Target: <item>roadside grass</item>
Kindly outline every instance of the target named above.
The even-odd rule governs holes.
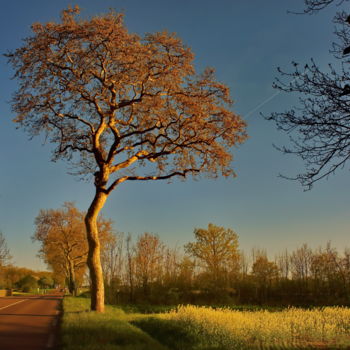
[[[51,292],[55,290],[53,289],[38,289],[40,290],[35,289],[29,292],[15,291],[12,292],[12,296],[24,296],[41,295],[46,294]]]
[[[62,350],[162,350],[168,350],[162,345],[148,334],[128,322],[146,317],[140,314],[127,314],[122,310],[113,306],[106,306],[106,310],[103,314],[89,311],[90,300],[86,298],[65,297],[63,303],[63,313],[61,329]]]
[[[165,320],[160,318],[155,315],[153,315],[146,318],[139,318],[130,322],[140,328],[162,344],[173,350],[208,350],[212,349],[219,350],[224,350],[227,348],[212,347],[206,343],[206,339],[196,332],[192,332],[186,325],[180,322],[169,320]]]

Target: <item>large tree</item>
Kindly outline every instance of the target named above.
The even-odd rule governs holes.
[[[12,103],[16,122],[32,136],[44,133],[49,141],[57,146],[53,152],[53,160],[62,158],[73,162],[78,175],[93,176],[96,191],[85,218],[89,248],[88,263],[92,284],[91,309],[104,312],[104,292],[97,218],[110,193],[122,182],[163,180],[202,173],[215,177],[220,173],[224,176],[234,175],[231,165],[231,148],[246,140],[245,125],[242,119],[230,110],[231,101],[228,88],[215,80],[213,69],[207,69],[200,75],[195,74],[192,51],[173,34],[162,32],[147,34],[143,37],[129,33],[123,23],[123,16],[112,11],[108,14],[87,19],[78,18],[79,7],[62,11],[61,22],[37,23],[32,25],[33,35],[25,39],[23,46],[7,55],[15,70],[19,86]]]
[[[332,51],[335,57],[339,62],[339,67],[330,66],[328,71],[322,70],[314,59],[306,66],[295,63],[292,72],[280,71],[281,77],[276,80],[275,87],[282,91],[299,94],[299,105],[287,111],[279,113],[273,113],[267,118],[275,121],[278,128],[291,135],[292,146],[280,148],[285,153],[298,155],[305,162],[306,171],[291,178],[298,180],[308,189],[317,181],[330,175],[340,168],[344,167],[350,157],[350,74],[349,70],[350,36],[350,19],[349,14],[339,10],[334,19],[336,25],[335,34],[337,39],[333,46]],[[331,0],[305,0],[305,13],[313,14],[334,2],[338,5],[350,0],[337,1]]]

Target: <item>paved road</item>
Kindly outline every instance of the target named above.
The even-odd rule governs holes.
[[[61,294],[57,293],[43,296],[21,297],[6,297],[0,298],[0,350],[41,350],[53,348],[55,343],[59,310],[59,305],[62,298]]]

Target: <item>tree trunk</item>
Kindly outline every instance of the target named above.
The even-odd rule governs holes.
[[[74,266],[73,262],[69,259],[68,264],[69,262],[69,267],[68,288],[70,293],[74,296],[78,295],[77,294],[75,279],[75,273]]]
[[[134,290],[133,275],[133,271],[132,260],[130,242],[131,242],[131,238],[130,233],[127,238],[127,249],[128,265],[128,269],[129,287],[130,285],[129,294],[129,302],[132,303],[134,302]]]
[[[104,286],[103,275],[100,257],[100,243],[97,222],[97,220],[99,213],[103,207],[108,195],[96,188],[96,194],[89,208],[85,217],[85,222],[89,249],[88,253],[87,264],[89,268],[91,281],[91,311],[104,312]]]

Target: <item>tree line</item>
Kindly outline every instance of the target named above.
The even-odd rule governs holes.
[[[39,290],[49,289],[53,288],[58,285],[58,281],[56,281],[54,277],[52,272],[48,271],[37,271],[30,269],[22,267],[15,266],[12,264],[9,264],[0,266],[0,289],[4,289],[17,290],[22,292],[33,293]]]
[[[168,247],[157,234],[145,232],[134,239],[131,234],[125,234],[114,230],[112,220],[101,217],[98,221],[102,239],[101,262],[105,287],[105,299],[110,304],[131,303],[174,304],[182,303],[205,304],[260,304],[283,305],[350,305],[350,249],[346,248],[341,253],[329,243],[324,247],[313,249],[305,244],[294,250],[285,250],[271,259],[264,249],[254,248],[248,253],[239,248],[238,235],[231,229],[209,224],[207,228],[194,228],[194,239],[182,247]],[[11,257],[4,236],[0,233],[0,288],[16,288],[26,291],[57,286],[66,286],[68,292],[76,296],[79,291],[89,289],[91,283],[87,269],[88,246],[84,221],[85,213],[78,210],[73,203],[66,202],[60,209],[41,210],[35,220],[36,230],[31,239],[40,243],[39,255],[46,263],[52,272],[38,272],[10,265]]]
[[[106,301],[113,304],[120,303],[176,304],[181,303],[206,304],[252,304],[308,306],[313,305],[350,305],[350,249],[347,248],[341,253],[329,243],[324,247],[313,249],[305,244],[292,251],[286,250],[269,260],[266,250],[253,248],[249,254],[239,249],[237,235],[233,230],[209,224],[207,229],[194,229],[194,241],[185,245],[183,250],[169,247],[161,241],[158,235],[143,232],[133,243],[131,236],[120,233],[115,234],[115,240],[108,245],[102,256],[102,261],[106,290]]]
[[[12,263],[12,258],[5,237],[0,230],[0,289],[18,289],[24,292],[35,292],[39,289],[43,289],[52,288],[58,285],[59,281],[55,280],[52,272],[48,271],[36,271],[27,268],[14,266]]]
[[[207,228],[195,228],[193,240],[182,247],[170,247],[163,242],[157,234],[145,232],[134,239],[131,234],[118,233],[114,228],[112,220],[101,217],[98,221],[102,239],[101,262],[105,287],[105,299],[110,304],[131,303],[169,304],[187,303],[200,304],[261,304],[284,305],[350,305],[350,249],[346,248],[341,253],[329,243],[324,247],[313,249],[305,244],[294,250],[285,250],[271,259],[264,249],[254,248],[248,253],[240,249],[237,233],[231,229],[209,224]],[[0,286],[10,288],[21,288],[32,289],[43,284],[53,286],[67,286],[67,290],[74,295],[89,288],[91,283],[87,269],[88,246],[84,221],[85,213],[78,210],[73,203],[66,202],[60,209],[41,210],[35,220],[36,229],[32,239],[40,243],[39,256],[45,261],[52,272],[48,273],[38,273],[6,264],[4,258],[0,272]],[[11,258],[4,237],[1,235],[2,257]]]

